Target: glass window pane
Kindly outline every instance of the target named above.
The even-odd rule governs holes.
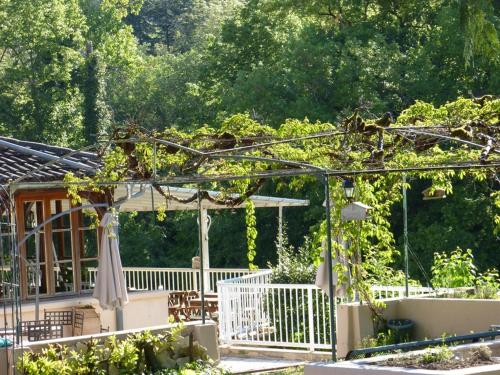
[[[52,237],[53,235],[53,248],[55,255],[54,262],[61,260],[72,260],[72,250],[71,231],[65,231],[63,232],[53,232]]]
[[[33,296],[38,292],[40,294],[47,294],[47,281],[45,253],[44,234],[43,227],[30,236],[25,243],[26,251],[26,258],[27,262],[26,267],[27,279],[28,295]],[[44,214],[43,201],[28,201],[23,204],[24,210],[24,226],[26,234],[31,231],[43,222]],[[38,252],[38,260],[36,257]]]
[[[39,262],[45,262],[44,239],[44,233],[35,233],[28,238],[26,242],[26,254],[28,261],[36,262],[36,252],[39,251]]]
[[[56,230],[65,229],[71,229],[71,223],[70,214],[65,214],[62,216],[57,218],[52,221],[52,228]],[[51,210],[51,215],[53,216],[61,213],[69,209],[69,202],[66,200],[53,200],[50,202]]]
[[[84,210],[81,215],[81,228],[85,228],[94,227],[96,224],[96,219],[97,213],[93,209],[91,210]]]
[[[39,294],[47,294],[46,281],[46,274],[45,265],[40,265],[38,275],[36,272],[36,268],[33,264],[27,267],[28,273],[28,295],[33,296],[36,294],[37,285],[39,289]]]
[[[43,201],[34,201],[30,202],[24,202],[24,215],[25,231],[29,231],[31,230],[43,222]],[[43,231],[43,228],[40,230]]]
[[[97,260],[92,260],[88,261],[81,261],[81,290],[89,290],[94,288],[95,282],[96,271],[98,263]]]
[[[56,293],[66,292],[70,292],[74,290],[73,279],[73,269],[71,261],[61,262],[55,263],[54,268],[54,273],[55,285]]]
[[[97,230],[93,229],[87,230],[80,230],[80,236],[82,244],[82,249],[80,257],[82,259],[91,258],[95,258],[98,256],[97,237]]]

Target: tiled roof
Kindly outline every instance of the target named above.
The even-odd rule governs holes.
[[[74,150],[67,148],[20,140],[4,137],[0,137],[0,184],[6,183],[10,180],[15,180],[35,170],[45,164],[56,158],[68,154]],[[92,174],[101,165],[96,154],[88,152],[79,152],[64,160],[50,165],[34,172],[22,181],[37,181],[41,182],[52,181],[61,181],[67,172],[72,172],[77,175],[87,175]]]

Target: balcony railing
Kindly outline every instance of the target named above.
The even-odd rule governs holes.
[[[280,347],[315,350],[331,349],[329,302],[328,295],[314,285],[300,284],[271,284],[270,279],[271,271],[267,270],[257,273],[219,282],[218,288],[219,306],[219,328],[221,341],[229,345],[243,345]],[[397,286],[373,286],[372,291],[376,299],[383,299],[404,297],[405,288]],[[409,296],[420,296],[433,294],[432,288],[410,287]],[[344,299],[337,299],[334,303],[345,303]]]
[[[123,269],[127,287],[131,289],[142,290],[170,290],[181,291],[200,290],[200,273],[199,269],[185,268],[154,268],[132,267],[124,267]],[[206,289],[217,293],[217,283],[222,280],[231,279],[247,275],[253,272],[247,269],[211,268],[205,271],[210,284]],[[88,268],[87,271],[86,283],[89,287],[93,287],[96,278],[97,268]]]

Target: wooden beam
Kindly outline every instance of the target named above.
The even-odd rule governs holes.
[[[52,244],[52,226],[51,221],[44,226],[44,240],[45,260],[46,264],[47,292],[50,295],[56,294],[55,293],[54,261],[53,257]],[[43,221],[48,220],[51,216],[51,210],[50,199],[43,199]]]
[[[19,261],[20,279],[20,293],[21,299],[26,299],[28,294],[27,279],[26,247],[26,244],[23,244],[18,250],[20,257]],[[25,234],[25,223],[24,206],[24,202],[17,196],[15,199],[15,208],[16,224],[17,240],[24,238]]]
[[[71,229],[72,259],[74,291],[77,293],[81,293],[81,268],[80,255],[83,250],[83,244],[79,229],[81,225],[81,219],[82,211],[75,211],[70,213]],[[71,205],[72,209],[77,206]]]

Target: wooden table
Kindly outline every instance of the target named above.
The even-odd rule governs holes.
[[[217,307],[218,305],[218,298],[210,297],[205,297],[204,299],[205,303],[212,307]],[[202,300],[201,297],[197,297],[199,298],[194,298],[189,301],[191,302],[197,302],[201,304]]]

